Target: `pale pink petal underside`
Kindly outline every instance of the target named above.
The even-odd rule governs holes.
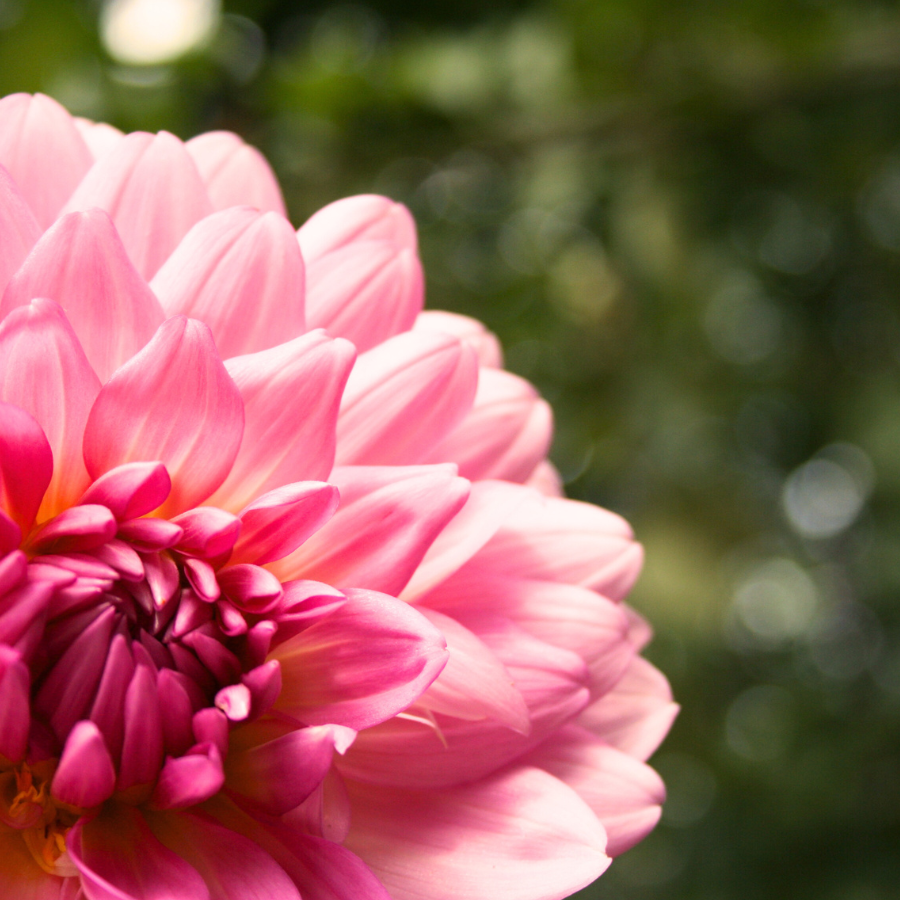
[[[109,213],[136,268],[146,280],[152,278],[183,237],[196,222],[213,211],[208,195],[195,165],[181,141],[165,131],[155,135],[136,132],[128,135],[97,161],[83,179],[66,205],[65,211],[78,211],[99,207]]]
[[[111,125],[101,122],[96,122],[83,117],[75,117],[75,123],[95,161],[108,152],[124,137],[123,132]]]
[[[92,164],[93,158],[72,117],[58,102],[42,94],[30,95],[18,93],[0,99],[0,163],[9,171],[42,227],[48,228]]]
[[[253,147],[248,145],[236,134],[225,131],[215,131],[198,135],[187,142],[185,146],[195,162],[205,184],[214,208],[218,210],[233,206],[248,205],[265,212],[272,211],[286,217],[287,213],[281,191],[276,178],[264,156]]]
[[[440,310],[424,310],[417,317],[413,327],[413,331],[434,332],[453,335],[470,345],[477,353],[480,365],[484,367],[499,368],[504,364],[501,346],[497,337],[478,320],[467,316]]]
[[[591,882],[607,868],[606,835],[595,815],[571,788],[541,769],[522,767],[449,791],[406,791],[352,783],[348,784],[355,814],[346,845],[363,859],[381,879],[395,900],[559,900]]]
[[[210,326],[222,358],[265,350],[301,334],[304,330],[304,265],[292,228],[285,218],[276,213],[262,213],[248,207],[234,207],[209,215],[191,229],[153,279],[152,286],[168,316],[180,313],[202,320]]]
[[[4,167],[0,164],[0,292],[4,289],[9,280],[17,270],[41,235],[41,229],[21,193]]]
[[[53,474],[38,514],[39,520],[44,520],[73,504],[87,488],[89,478],[81,452],[81,442],[89,412],[100,387],[100,382],[90,365],[66,316],[57,304],[45,299],[35,299],[27,306],[17,308],[0,323],[0,373],[0,398],[29,412],[41,426],[49,442],[53,455]]]
[[[114,374],[101,391],[91,411],[84,437],[84,459],[94,479],[122,463],[138,461],[163,461],[172,479],[172,491],[162,508],[162,515],[173,515],[200,504],[221,484],[231,467],[239,447],[243,428],[243,409],[239,393],[219,358],[207,325],[179,316],[165,321],[147,346]]]
[[[356,353],[348,341],[330,339],[324,332],[318,330],[268,350],[227,360],[226,368],[240,390],[246,415],[243,441],[229,476],[210,502],[236,512],[264,492],[293,482],[325,479],[331,471],[335,452],[335,427],[341,395]]]
[[[59,219],[44,235],[7,287],[0,306],[0,317],[38,296],[52,299],[63,308],[92,366],[102,381],[106,381],[112,372],[144,346],[163,320],[163,312],[154,294],[134,268],[108,215],[98,208],[88,212],[68,214]]]

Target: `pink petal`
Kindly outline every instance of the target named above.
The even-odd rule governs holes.
[[[247,205],[264,212],[271,211],[287,216],[283,198],[276,178],[264,156],[255,148],[244,143],[240,137],[233,133],[225,131],[215,131],[198,135],[187,142],[185,146],[196,164],[208,192],[214,208],[220,210],[229,207]]]
[[[62,310],[52,301],[36,299],[27,306],[16,309],[0,323],[0,370],[4,374],[0,386],[0,398],[29,412],[41,426],[48,439],[53,455],[53,474],[37,516],[43,520],[73,504],[87,487],[89,479],[81,453],[81,443],[89,411],[101,386]]]
[[[242,611],[253,614],[262,614],[268,612],[278,606],[283,594],[281,584],[271,572],[258,566],[250,564],[240,564],[222,569],[217,578],[224,594]]]
[[[553,464],[544,459],[535,469],[525,483],[546,496],[555,497],[563,497],[563,482],[560,474]]]
[[[651,756],[667,733],[679,710],[679,706],[673,702],[671,691],[665,676],[642,657],[635,656],[626,672],[615,687],[585,710],[579,717],[578,723],[611,745],[640,760],[645,760]]]
[[[123,791],[137,786],[146,787],[149,792],[155,782],[163,761],[164,741],[160,707],[155,674],[149,665],[138,663],[124,697],[124,734],[123,747],[118,775],[117,788]]]
[[[17,270],[41,235],[41,229],[15,183],[1,164],[0,167],[0,292],[2,292],[9,280]]]
[[[412,330],[453,335],[472,347],[476,352],[481,367],[501,368],[503,364],[502,350],[497,337],[478,320],[460,314],[436,310],[425,310],[418,315]]]
[[[406,207],[386,197],[377,195],[357,195],[335,201],[316,212],[299,230],[298,237],[306,260],[315,261],[334,251],[358,241],[375,240],[388,240],[400,247],[412,250],[417,250],[416,224]]]
[[[101,122],[97,122],[81,117],[76,117],[74,121],[95,161],[115,147],[124,136],[123,132],[111,125]]]
[[[160,843],[151,831],[141,813],[134,807],[121,803],[106,804],[99,815],[90,820],[81,819],[68,833],[66,844],[70,858],[79,871],[87,900],[212,900],[201,875],[180,856]]]
[[[608,836],[607,853],[612,857],[618,856],[643,839],[654,828],[660,817],[665,796],[665,786],[654,770],[630,756],[606,744],[584,729],[570,724],[562,729],[525,757],[523,762],[546,770],[573,788],[590,807],[603,824]]]
[[[240,396],[216,353],[209,329],[201,323],[178,316],[165,322],[147,346],[114,374],[100,392],[91,410],[84,436],[84,459],[94,479],[120,464],[142,460],[158,460],[164,463],[172,479],[173,490],[160,512],[166,516],[196,506],[209,496],[224,480],[239,449],[243,427],[243,411]]]
[[[197,812],[177,813],[150,813],[147,818],[151,828],[158,839],[190,864],[204,878],[211,900],[300,900],[300,895],[285,871],[255,842],[211,820],[210,816]]]
[[[0,895],[18,900],[82,900],[76,894],[77,886],[76,879],[53,876],[46,873],[36,864],[34,858],[22,838],[21,832],[13,829],[0,829],[0,858],[3,862],[0,866]]]
[[[211,215],[197,223],[184,238],[153,279],[152,286],[168,315],[181,313],[206,322],[212,331],[222,358],[262,351],[304,333],[304,265],[291,224],[278,213],[261,213],[247,207],[234,207]]]
[[[206,506],[188,510],[171,520],[182,529],[183,533],[177,545],[178,550],[184,554],[209,559],[213,559],[231,551],[241,530],[241,523],[237,517],[216,507]]]
[[[7,646],[0,644],[0,755],[14,762],[20,761],[25,755],[30,725],[30,674],[19,653]]]
[[[474,352],[454,338],[438,335],[405,333],[395,336],[364,354],[358,359],[347,383],[338,420],[337,463],[343,465],[400,465],[421,462],[432,448],[461,421],[473,403],[478,375]]]
[[[49,443],[41,427],[29,413],[19,407],[6,403],[0,403],[0,503],[25,534],[30,530],[45,492],[51,480],[53,468],[53,458]]]
[[[11,174],[42,227],[48,227],[92,164],[92,156],[72,118],[66,110],[54,100],[42,94],[30,95],[19,93],[0,99],[0,162]]]
[[[437,712],[467,720],[493,719],[522,734],[528,734],[531,728],[528,708],[510,673],[488,647],[473,633],[451,618],[435,611],[419,607],[419,611],[441,632],[447,642],[449,657],[446,667],[418,702],[418,706]]]
[[[291,553],[331,518],[338,506],[340,495],[334,486],[319,482],[300,482],[275,489],[258,498],[240,513],[241,534],[230,561],[234,563],[251,562],[261,565],[284,557]]]
[[[225,779],[220,753],[214,743],[208,742],[196,746],[185,755],[175,758],[169,756],[163,766],[150,801],[152,807],[156,809],[180,809],[195,805],[209,799],[219,791]]]
[[[343,725],[359,730],[385,720],[412,703],[439,674],[447,659],[446,645],[441,634],[409,605],[382,594],[366,590],[349,590],[346,602],[333,613],[276,648],[272,655],[282,664],[283,688],[275,707],[309,725],[332,723]]]
[[[508,670],[528,706],[532,730],[526,735],[490,719],[468,720],[437,713],[432,715],[432,720],[398,717],[362,732],[344,757],[336,763],[342,774],[355,780],[408,788],[440,788],[467,783],[496,771],[537,745],[561,726],[576,717],[589,702],[588,673],[581,657],[527,635],[511,623],[494,617],[470,628]],[[417,703],[409,712],[421,716]]]
[[[346,846],[358,854],[384,883],[394,900],[559,900],[595,880],[607,867],[606,836],[595,815],[570,787],[540,769],[521,767],[472,784],[445,791],[408,791],[355,784],[348,785],[355,815]]]
[[[395,595],[402,590],[429,547],[446,524],[462,507],[468,495],[469,483],[456,477],[454,467],[350,467],[335,471],[330,480],[341,491],[341,505],[333,518],[292,554],[268,566],[283,582],[300,577],[321,581],[340,587],[363,584],[372,589]]]
[[[0,316],[38,296],[55,300],[65,311],[92,366],[102,381],[106,381],[113,371],[143,347],[163,320],[163,312],[154,294],[134,268],[108,215],[97,208],[88,212],[72,213],[62,217],[47,231],[7,286],[0,308]]]
[[[294,482],[325,479],[332,469],[335,449],[335,427],[341,395],[355,355],[352,345],[345,341],[330,339],[323,331],[315,331],[269,350],[228,360],[226,367],[239,389],[244,403],[246,418],[243,441],[229,477],[210,502],[236,512],[266,491]]]
[[[52,793],[55,798],[69,805],[87,809],[98,805],[113,795],[116,778],[113,763],[101,733],[93,722],[82,721],[77,723],[69,734],[52,781]]]
[[[109,213],[135,267],[146,280],[151,279],[191,227],[202,218],[212,212],[212,206],[196,167],[181,141],[165,131],[155,135],[136,132],[128,135],[96,162],[80,183],[66,205],[65,212],[84,210],[98,207]]]
[[[281,818],[285,823],[305,834],[323,837],[330,841],[342,843],[349,832],[352,811],[344,780],[333,766],[317,789],[299,806]]]
[[[117,525],[114,515],[104,506],[96,505],[80,505],[64,511],[41,527],[31,538],[31,546],[36,552],[57,553],[76,552],[94,549],[104,545],[116,535]]]
[[[134,673],[134,663],[125,638],[121,635],[115,635],[110,643],[103,668],[103,672],[90,713],[91,720],[96,724],[103,735],[107,746],[116,761],[120,758],[124,737],[124,705],[126,692]]]
[[[528,382],[510,373],[498,369],[482,368],[479,375],[478,388],[472,409],[453,431],[430,452],[428,462],[452,461],[459,465],[461,475],[472,480],[493,478],[522,483],[528,478],[549,450],[553,432],[552,410]]]
[[[159,462],[135,462],[116,467],[98,478],[88,489],[80,500],[80,504],[99,504],[107,507],[118,520],[128,520],[144,516],[158,508],[166,499],[171,489],[171,480],[164,465]]]
[[[228,754],[226,787],[270,815],[280,816],[302,803],[320,784],[330,768],[335,745],[334,726],[325,725],[295,730],[269,741]]]
[[[471,561],[466,565],[496,573],[540,580],[567,582],[590,588],[618,601],[628,592],[639,574],[643,557],[641,546],[634,541],[631,529],[620,516],[590,504],[560,498],[546,497],[529,490],[529,498]]]

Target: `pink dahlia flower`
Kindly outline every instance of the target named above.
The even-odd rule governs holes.
[[[625,522],[610,512],[564,499],[546,455],[552,428],[550,410],[528,383],[502,370],[497,340],[473,319],[421,310],[423,286],[413,222],[404,208],[382,197],[353,197],[324,208],[295,233],[266,160],[232,134],[211,132],[184,143],[167,133],[122,135],[111,127],[74,119],[47,96],[13,95],[0,105],[0,897],[30,900],[552,900],[586,885],[654,826],[664,786],[646,764],[676,712],[665,679],[638,655],[650,629],[621,602],[638,574],[642,554]]]

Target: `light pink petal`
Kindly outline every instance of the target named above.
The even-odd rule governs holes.
[[[0,402],[0,504],[26,535],[30,530],[42,499],[52,477],[53,461],[51,449],[44,432],[33,416],[17,406]]]
[[[490,718],[520,733],[528,734],[531,727],[528,708],[510,673],[488,647],[473,633],[448,616],[422,607],[417,608],[443,635],[448,645],[449,657],[446,667],[417,703],[420,707],[462,719],[477,720]]]
[[[538,744],[562,725],[576,717],[590,701],[587,669],[579,656],[530,636],[510,622],[494,617],[470,628],[507,669],[528,705],[532,731],[526,735],[490,719],[472,721],[436,713],[430,715],[416,703],[407,713],[362,732],[344,757],[335,763],[346,777],[371,783],[413,788],[440,788],[467,783],[496,771]]]
[[[534,470],[526,482],[528,486],[547,496],[554,497],[562,497],[564,492],[562,479],[560,474],[553,464],[547,460],[543,460]]]
[[[468,495],[469,483],[455,476],[455,467],[429,466],[425,467],[349,467],[335,471],[330,480],[341,492],[341,505],[331,520],[288,557],[270,564],[269,568],[283,581],[301,578],[321,581],[339,587],[363,585],[396,596],[404,587],[429,547],[446,524],[462,507]]]
[[[66,205],[65,212],[85,210],[98,207],[109,213],[134,265],[146,280],[152,278],[194,223],[213,211],[208,195],[195,165],[181,141],[165,131],[155,135],[136,132],[128,135],[96,162],[80,183]]]
[[[284,823],[307,834],[342,843],[349,832],[352,811],[344,780],[333,766],[316,790],[300,805],[283,817]]]
[[[83,117],[76,117],[74,121],[81,135],[88,147],[94,159],[98,159],[115,147],[124,136],[123,132],[111,125],[101,122],[95,122]]]
[[[164,463],[172,479],[173,489],[161,512],[167,516],[200,504],[223,482],[236,456],[243,430],[243,411],[240,396],[217,354],[208,328],[201,323],[178,316],[165,322],[147,346],[113,375],[93,404],[84,437],[84,459],[93,478],[126,462],[159,460]]]
[[[474,352],[454,338],[440,335],[406,333],[395,336],[359,357],[348,380],[338,419],[337,463],[341,465],[401,465],[421,462],[432,448],[461,421],[472,405],[477,384],[477,364]]]
[[[590,807],[603,824],[608,836],[607,853],[612,857],[618,856],[643,839],[656,825],[660,817],[665,796],[665,787],[660,777],[649,766],[606,744],[584,729],[570,724],[562,729],[525,757],[523,762],[546,770],[573,788]]]
[[[41,426],[49,442],[53,456],[53,474],[37,516],[42,520],[73,504],[87,487],[89,480],[81,452],[81,442],[89,411],[100,388],[100,382],[92,369],[70,324],[58,305],[48,300],[36,299],[27,306],[16,309],[0,323],[0,398],[29,412]]]
[[[412,330],[416,331],[433,332],[454,335],[472,347],[477,353],[480,365],[484,367],[501,368],[503,364],[502,350],[497,337],[478,320],[460,314],[436,310],[425,310],[418,315]]]
[[[275,708],[309,725],[332,723],[362,729],[383,721],[412,703],[438,675],[446,663],[448,653],[443,637],[427,620],[407,604],[374,591],[349,589],[346,602],[333,613],[276,648],[272,654],[282,665],[283,687]]]
[[[151,798],[151,807],[158,809],[180,809],[190,807],[207,800],[218,792],[222,786],[225,778],[220,754],[214,743],[208,742],[197,745],[186,754],[177,758],[169,757],[162,768]]]
[[[335,426],[341,396],[355,356],[353,346],[342,340],[333,340],[321,331],[314,331],[272,349],[227,360],[226,368],[240,390],[246,417],[243,441],[229,476],[210,502],[236,512],[266,491],[294,482],[325,479],[332,469],[335,449]]]
[[[4,167],[0,164],[0,292],[2,292],[9,280],[17,270],[41,235],[41,229],[24,198]]]
[[[640,571],[643,558],[641,545],[635,542],[629,525],[617,515],[588,503],[541,495],[529,490],[530,498],[467,565],[517,577],[573,583],[596,590],[614,600],[620,600],[630,590]]]
[[[276,178],[264,156],[255,148],[244,143],[234,132],[216,131],[198,135],[187,142],[185,146],[196,164],[208,192],[214,208],[219,210],[234,206],[247,205],[265,212],[272,211],[286,217],[287,213],[281,191]]]
[[[459,465],[461,475],[472,480],[492,478],[521,483],[527,479],[548,451],[553,433],[553,419],[550,407],[527,381],[503,370],[481,367],[474,406],[453,431],[431,450],[427,461],[436,462],[452,461]]]
[[[25,755],[30,725],[30,674],[19,653],[7,645],[0,645],[0,755],[14,762],[20,761]]]
[[[359,241],[374,240],[388,240],[400,247],[415,251],[417,247],[416,224],[405,206],[383,196],[368,194],[343,198],[328,205],[316,212],[298,231],[298,238],[307,261],[315,261],[336,250]]]
[[[154,836],[140,811],[123,803],[106,804],[98,816],[90,820],[81,819],[68,833],[66,843],[70,858],[79,871],[86,900],[211,900],[210,894],[200,874],[179,855],[166,847]]]
[[[110,797],[114,790],[116,778],[112,760],[101,733],[93,722],[82,721],[77,723],[68,736],[52,782],[52,793],[55,798],[70,805],[81,808],[90,808],[98,805]]]
[[[226,358],[268,349],[304,333],[304,265],[291,224],[278,213],[261,213],[248,207],[233,207],[206,217],[193,227],[153,278],[152,287],[168,315],[181,313],[203,321],[211,327],[221,357]]]
[[[43,229],[49,226],[92,164],[92,156],[70,114],[56,101],[42,94],[31,95],[18,93],[0,99],[0,163],[9,171]]]
[[[299,805],[320,785],[331,765],[335,745],[334,726],[325,725],[294,730],[267,742],[230,753],[227,758],[226,787],[269,815],[280,816]]]
[[[635,656],[626,672],[614,688],[590,706],[579,716],[578,723],[611,745],[640,760],[645,760],[651,756],[667,733],[679,710],[679,706],[673,702],[670,688],[665,676],[642,657]]]
[[[0,896],[22,900],[80,900],[73,889],[78,887],[74,879],[57,877],[48,874],[38,866],[23,839],[20,831],[13,829],[0,829]]]
[[[349,784],[354,814],[347,846],[359,855],[385,884],[394,900],[559,900],[595,880],[611,862],[605,853],[606,835],[595,815],[573,790],[543,770],[523,766],[467,786],[445,791],[413,791]]]
[[[519,486],[493,481],[473,482],[466,504],[441,532],[432,544],[401,595],[404,600],[413,601],[453,574],[485,545],[505,521],[514,515],[516,508],[529,497]]]
[[[283,558],[292,552],[332,517],[339,503],[339,492],[333,485],[317,482],[301,482],[276,489],[260,497],[240,513],[241,533],[231,558],[230,563],[252,562],[260,565]]]
[[[0,308],[0,317],[38,296],[56,301],[65,311],[92,366],[102,381],[106,381],[112,372],[144,346],[164,319],[158,300],[131,263],[108,215],[100,209],[63,216],[47,231],[7,286]]]

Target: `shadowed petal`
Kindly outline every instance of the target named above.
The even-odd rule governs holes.
[[[93,478],[121,464],[136,461],[162,461],[172,478],[172,491],[162,508],[162,515],[170,515],[194,507],[208,497],[224,480],[238,451],[243,427],[243,408],[238,390],[228,375],[217,354],[207,325],[178,316],[165,322],[144,350],[119,369],[102,389],[91,411],[84,437],[84,459]]]
[[[93,722],[83,721],[77,723],[68,736],[52,782],[52,795],[59,800],[76,807],[90,808],[98,805],[110,797],[114,790],[116,778],[112,760],[101,733]]]
[[[44,432],[33,416],[19,407],[6,403],[0,403],[0,503],[25,534],[30,530],[45,492],[51,480],[53,468],[53,459],[51,449]]]
[[[17,762],[23,758],[26,750],[30,723],[30,674],[19,653],[5,645],[0,645],[0,754],[7,759]]]
[[[45,297],[55,301],[63,308],[92,366],[102,381],[106,381],[112,372],[144,346],[163,320],[163,312],[154,294],[134,268],[108,215],[101,210],[95,209],[86,212],[69,214],[61,218],[45,233],[7,287],[0,308],[0,317],[36,297]]]
[[[89,411],[100,388],[100,383],[65,315],[58,305],[49,300],[35,299],[27,306],[17,308],[0,323],[0,399],[20,407],[30,413],[42,427],[53,453],[53,473],[38,514],[40,521],[73,504],[88,486],[89,479],[81,451],[82,438]]]
[[[304,332],[304,264],[290,222],[277,213],[261,213],[247,207],[234,207],[211,215],[198,222],[184,238],[153,279],[152,286],[168,315],[180,313],[202,320],[211,327],[220,355],[224,358],[269,349]]]
[[[1,829],[0,834],[0,891],[0,896],[17,900],[80,900],[76,895],[77,883],[74,879],[57,877],[49,874],[39,867],[24,841],[20,831]]]
[[[41,229],[15,183],[1,164],[0,167],[0,292],[2,292],[9,280],[17,270],[41,235]]]

